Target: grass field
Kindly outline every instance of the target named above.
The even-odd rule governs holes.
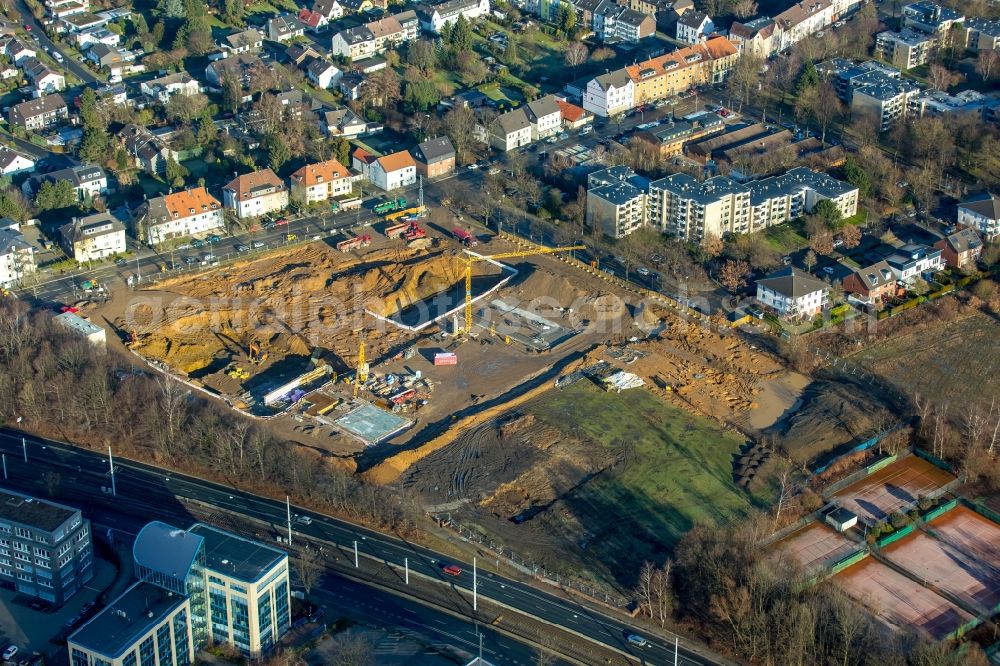
[[[588,382],[582,381],[563,390],[553,390],[528,406],[525,410],[575,439],[587,439],[614,450],[626,452],[623,465],[589,480],[564,499],[564,507],[583,528],[595,533],[590,551],[600,550],[599,558],[604,561],[653,559],[669,550],[685,532],[698,523],[720,524],[748,514],[755,504],[766,505],[772,498],[751,496],[732,483],[732,461],[745,439],[719,427],[713,422],[673,407],[644,390],[633,390],[618,394],[605,392]]]
[[[804,236],[797,232],[793,225],[788,224],[768,228],[765,232],[765,237],[769,245],[777,252],[783,254],[796,250],[807,245],[808,241]]]

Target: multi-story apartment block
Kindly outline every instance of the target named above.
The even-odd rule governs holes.
[[[907,5],[902,9],[902,24],[904,28],[912,28],[930,34],[946,34],[953,25],[963,23],[965,18],[962,14],[950,8],[940,6],[932,2],[924,0]]]
[[[83,518],[80,510],[52,502],[33,498],[10,490],[0,489],[0,582],[14,587],[18,593],[43,600],[61,606],[93,577],[93,550],[90,521]]]
[[[55,126],[61,123],[68,118],[68,109],[64,99],[59,94],[52,94],[11,106],[9,113],[9,120],[12,126],[21,127],[29,131],[35,131]]]
[[[353,185],[348,169],[337,160],[332,159],[324,162],[306,165],[291,174],[291,196],[293,200],[302,202],[306,205],[327,201],[331,199],[352,194]]]
[[[680,16],[677,21],[676,34],[676,39],[681,42],[688,44],[695,44],[705,40],[709,35],[715,31],[715,25],[711,18],[705,13],[698,11],[689,11]]]
[[[224,206],[233,210],[239,219],[262,216],[268,213],[284,210],[288,205],[288,190],[284,182],[269,168],[236,177],[223,188]]]
[[[279,550],[200,523],[184,531],[158,521],[147,524],[138,534],[132,551],[138,582],[68,638],[71,666],[186,666],[194,662],[194,653],[211,642],[233,646],[254,660],[268,651],[290,627],[290,599],[287,555]]]
[[[784,174],[744,184],[719,176],[700,182],[685,174],[675,174],[649,184],[647,203],[647,221],[667,234],[690,242],[701,243],[707,235],[721,237],[730,233],[751,233],[789,221],[813,210],[817,202],[823,199],[831,200],[845,218],[857,213],[858,189],[826,174],[799,167]]]
[[[646,190],[649,182],[623,165],[591,173],[588,177],[588,184],[586,204],[586,221],[592,226],[600,228],[605,235],[615,239],[622,238],[645,225],[646,219]]]
[[[963,24],[965,32],[963,40],[967,49],[977,53],[984,50],[1000,50],[1000,20],[993,20],[975,17],[967,19]]]
[[[635,85],[626,70],[622,69],[601,75],[591,80],[583,94],[583,109],[599,116],[606,117],[614,116],[634,108],[635,104]]]
[[[34,247],[26,241],[16,226],[5,228],[0,228],[0,287],[9,288],[21,282],[25,276],[35,271],[37,267],[34,252]]]
[[[832,0],[801,0],[773,18],[778,29],[776,50],[780,51],[789,48],[800,41],[832,24],[835,16]]]
[[[729,36],[733,43],[737,45],[740,52],[766,58],[777,50],[776,27],[774,20],[768,17],[762,17],[746,22],[734,22],[731,27]]]
[[[463,16],[470,21],[489,14],[490,8],[490,0],[450,0],[436,5],[422,6],[417,10],[421,28],[430,33],[439,34],[444,26],[456,22],[459,16]]]
[[[920,87],[915,81],[891,78],[878,71],[873,71],[852,82],[850,107],[853,114],[870,117],[881,131],[888,131],[897,120],[908,114],[913,99],[920,93]]]
[[[909,29],[905,29],[899,32],[887,31],[876,34],[875,57],[882,59],[899,69],[908,70],[927,63],[932,57],[937,46],[937,36]]]
[[[136,235],[147,243],[155,245],[171,239],[186,237],[223,228],[225,224],[222,204],[202,187],[196,187],[152,198],[140,205],[136,212]]]

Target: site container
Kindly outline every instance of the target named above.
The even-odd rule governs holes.
[[[457,365],[457,355],[454,353],[436,353],[433,361],[435,366],[452,365]]]

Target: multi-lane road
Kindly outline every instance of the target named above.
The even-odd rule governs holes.
[[[485,561],[475,581],[479,597],[571,632],[586,640],[630,654],[644,664],[674,664],[675,658],[673,642],[638,631],[620,618],[578,602],[489,571]],[[286,528],[286,509],[283,503],[146,464],[118,459],[116,463],[115,483],[118,501],[160,513],[185,512],[179,500],[195,502],[270,524],[269,534],[282,534]],[[431,550],[391,536],[305,510],[293,509],[299,514],[313,518],[309,524],[293,521],[293,533],[338,547],[341,556],[353,559],[356,546],[361,568],[375,561],[401,569],[407,565],[411,574],[450,585],[470,598],[473,586],[472,563],[457,562]],[[46,486],[47,473],[56,472],[64,490],[81,496],[106,495],[111,485],[107,457],[60,442],[31,437],[9,429],[0,429],[0,452],[4,453],[9,485],[40,493]],[[705,649],[682,641],[676,663],[685,666],[722,663]],[[626,637],[633,633],[642,634],[650,642],[642,648],[630,644]],[[446,564],[457,564],[462,570],[459,576],[447,576],[442,570]],[[26,449],[28,462],[23,461]]]

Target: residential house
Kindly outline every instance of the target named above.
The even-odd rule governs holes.
[[[7,80],[16,79],[20,76],[20,72],[17,68],[9,66],[0,65],[0,80],[6,81]]]
[[[108,179],[104,169],[99,166],[84,164],[55,171],[42,176],[42,180],[49,180],[55,182],[66,180],[70,182],[79,201],[88,201],[109,193]]]
[[[891,255],[885,259],[897,280],[910,284],[926,275],[928,276],[934,272],[941,270],[944,266],[943,250],[914,243],[910,243],[900,247]]]
[[[260,51],[263,46],[263,36],[258,30],[254,28],[232,33],[224,37],[219,44],[220,48],[229,56],[244,53],[255,53]]]
[[[345,13],[343,5],[337,0],[316,0],[312,7],[312,11],[321,15],[329,22],[342,18]]]
[[[313,59],[322,57],[321,53],[315,49],[308,43],[293,43],[284,52],[285,58],[296,67],[300,67]]]
[[[301,202],[306,205],[325,202],[331,199],[349,195],[353,192],[353,184],[351,175],[347,168],[334,158],[323,162],[305,165],[290,175],[292,201]]]
[[[583,109],[602,117],[611,117],[632,109],[635,105],[635,84],[627,71],[622,69],[595,77],[588,84],[583,96]]]
[[[491,124],[488,129],[488,143],[497,149],[506,152],[528,145],[532,140],[532,123],[526,111],[521,107],[498,116]]]
[[[390,191],[410,185],[416,182],[417,173],[416,168],[416,162],[408,151],[404,150],[375,159],[369,166],[368,180],[381,189],[386,191]]]
[[[616,6],[611,12],[603,14],[595,14],[595,18],[599,19],[595,30],[600,40],[605,42],[618,41],[629,43],[637,43],[643,39],[653,36],[656,30],[656,22],[653,16],[630,9]],[[610,3],[603,6],[609,7]]]
[[[0,175],[11,177],[24,173],[29,173],[35,170],[35,161],[28,157],[9,148],[0,146]]]
[[[593,116],[587,112],[581,107],[566,101],[557,99],[557,104],[560,110],[563,128],[566,129],[578,129],[590,124],[593,120]]]
[[[857,269],[843,279],[842,283],[845,293],[850,294],[854,299],[866,305],[879,308],[893,295],[896,288],[896,278],[891,268],[886,261],[882,260],[866,267]]]
[[[471,21],[489,14],[490,10],[490,0],[450,0],[436,5],[422,5],[418,7],[417,12],[421,29],[433,34],[439,34],[444,26],[456,22],[459,16],[465,16],[466,19]]]
[[[220,86],[223,80],[230,77],[240,82],[242,87],[246,88],[249,83],[251,72],[258,68],[266,67],[260,57],[253,53],[242,53],[211,62],[206,68],[205,75],[208,82],[215,86]]]
[[[346,72],[340,79],[338,83],[338,88],[346,101],[355,101],[360,99],[362,92],[362,87],[366,80],[363,74],[356,72]]]
[[[258,217],[271,212],[281,211],[288,207],[289,199],[288,190],[284,183],[271,169],[267,168],[250,173],[238,176],[228,183],[223,190],[225,207],[233,210],[239,219]]]
[[[388,17],[366,24],[366,26],[372,34],[374,42],[374,54],[381,54],[407,40],[408,36],[401,23],[395,16],[388,16]]]
[[[47,10],[50,16],[55,20],[61,21],[66,18],[70,17],[74,15],[88,13],[89,8],[87,4],[74,1],[63,2],[49,6]]]
[[[65,89],[66,85],[65,76],[53,70],[36,58],[24,58],[20,65],[31,83],[36,97],[55,93]]]
[[[146,81],[140,82],[140,90],[144,95],[165,105],[173,95],[192,96],[200,92],[200,83],[186,72],[179,72]]]
[[[156,245],[167,240],[183,238],[224,228],[225,222],[222,204],[203,187],[195,187],[149,199],[141,204],[137,210],[135,218],[136,236],[149,244]]]
[[[971,228],[966,227],[957,230],[934,244],[934,248],[942,250],[944,261],[947,266],[963,269],[974,267],[983,249],[983,243],[977,232]]]
[[[115,47],[119,46],[122,36],[103,27],[84,31],[73,35],[71,39],[75,42],[78,49],[82,51],[96,44],[103,44],[110,47]]]
[[[75,33],[99,28],[104,26],[109,22],[107,18],[88,12],[84,12],[61,18],[60,21],[68,33]]]
[[[612,238],[621,239],[646,224],[646,191],[648,187],[648,180],[635,174],[629,167],[616,166],[589,174],[586,199],[586,220],[592,227],[601,229],[604,234]]]
[[[632,107],[652,102],[672,96],[698,85],[724,82],[739,56],[737,47],[725,37],[717,36],[700,43],[626,67],[623,71],[633,84]]]
[[[963,41],[969,51],[976,53],[986,50],[1000,50],[1000,20],[980,18],[967,18],[963,25],[965,32]]]
[[[64,99],[58,93],[27,101],[11,106],[8,115],[11,126],[21,127],[30,131],[35,131],[55,126],[68,118],[68,109]]]
[[[561,129],[562,116],[556,98],[550,94],[528,103],[523,107],[531,124],[531,139],[535,141],[559,133]]]
[[[4,49],[4,53],[14,64],[19,66],[24,58],[37,58],[37,50],[26,45],[20,40],[15,38],[6,40]]]
[[[376,54],[375,45],[375,38],[372,32],[367,26],[362,25],[339,31],[333,35],[331,42],[331,54],[357,60]]]
[[[126,252],[126,244],[125,225],[110,213],[104,212],[82,217],[74,217],[72,221],[60,228],[60,234],[66,254],[80,263],[102,260]]]
[[[414,147],[413,154],[416,164],[417,173],[426,178],[433,178],[449,174],[455,170],[456,158],[456,152],[450,139],[446,136],[429,138]]]
[[[829,305],[830,287],[827,283],[790,266],[778,270],[756,281],[756,302],[772,311],[780,317],[791,319],[811,318],[820,313]]]
[[[119,49],[105,44],[95,44],[86,51],[84,56],[100,68],[109,71],[113,69],[123,67],[125,64],[134,60],[134,56],[125,51]]]
[[[973,196],[960,203],[957,209],[957,225],[974,229],[989,243],[1000,235],[1000,196],[985,192]]]
[[[902,70],[907,70],[926,64],[936,52],[938,40],[937,36],[909,29],[905,29],[899,32],[887,31],[876,34],[875,57],[881,59]]]
[[[360,14],[371,11],[377,7],[384,8],[385,0],[340,0],[345,14]]]
[[[776,24],[774,20],[768,17],[761,17],[751,21],[743,22],[734,22],[730,29],[729,38],[738,48],[740,52],[764,58],[768,57],[778,50],[778,41],[775,36],[776,30]]]
[[[285,42],[295,38],[304,36],[305,26],[297,17],[290,14],[283,14],[268,20],[267,27],[268,35],[269,39],[279,42]]]
[[[902,10],[902,27],[911,28],[930,34],[946,35],[954,25],[961,24],[965,21],[964,15],[955,10],[929,1],[925,0],[904,6]]]
[[[359,117],[350,109],[346,107],[325,112],[323,115],[322,129],[330,136],[341,136],[347,138],[355,137],[365,132],[367,128],[367,123]]]
[[[308,8],[302,8],[297,15],[298,20],[305,26],[305,30],[314,33],[318,32],[329,23],[328,19],[321,13]]]
[[[130,124],[123,127],[118,136],[125,150],[135,161],[137,167],[152,175],[162,175],[166,173],[166,167],[169,160],[176,159],[176,153],[144,126]]]
[[[324,89],[328,89],[336,85],[339,80],[342,76],[342,72],[329,61],[317,58],[313,60],[307,65],[306,70],[307,75],[310,81],[319,88]]]
[[[12,228],[0,228],[0,287],[8,289],[21,283],[24,277],[36,270],[36,264],[33,246],[26,241],[18,229]]]
[[[693,45],[705,40],[711,34],[715,31],[715,25],[711,18],[705,13],[698,11],[691,11],[686,13],[678,19],[676,30],[676,39],[681,42]]]

